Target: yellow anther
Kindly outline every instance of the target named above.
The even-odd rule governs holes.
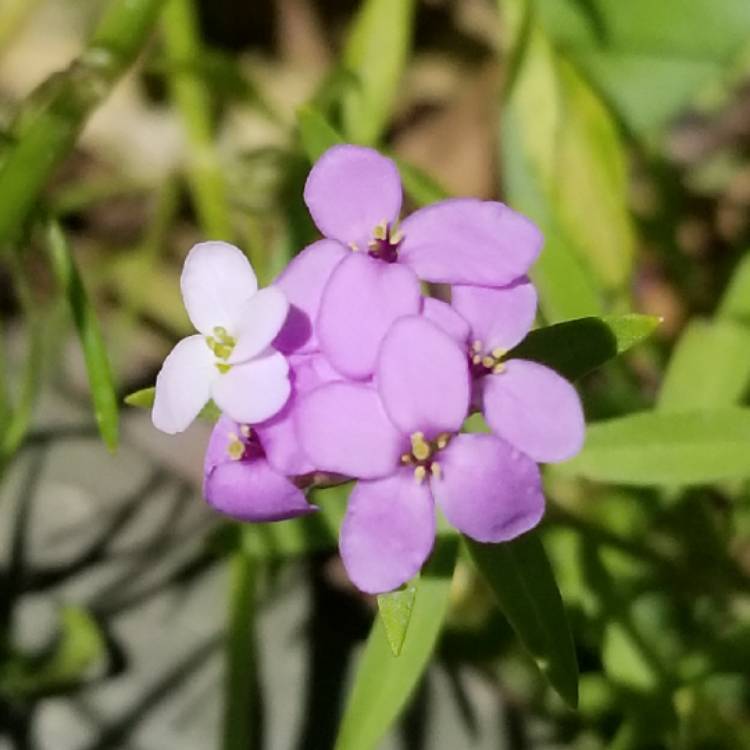
[[[410,464],[412,462],[412,458],[411,454],[407,453],[403,453],[400,458],[401,462],[402,463],[406,465]]]
[[[497,363],[492,369],[493,374],[500,374],[504,372],[505,370],[505,365],[502,363]]]
[[[245,446],[234,433],[229,433],[229,442],[227,446],[227,453],[232,460],[239,460],[243,457],[245,450]]]
[[[441,465],[437,462],[433,462],[431,465],[431,473],[434,478],[439,479],[441,478]]]
[[[231,370],[232,365],[219,362],[216,362],[215,365],[217,369],[221,374],[225,374]]]
[[[438,449],[442,450],[447,446],[450,439],[450,435],[448,433],[444,433],[439,435],[436,441],[436,446],[437,444]]]
[[[250,426],[246,424],[242,424],[240,427],[240,431],[242,435],[246,438],[250,437],[252,433],[252,430]]]
[[[414,469],[414,474],[417,484],[421,484],[426,477],[427,471],[423,465],[419,465]]]
[[[430,457],[431,453],[431,449],[429,443],[424,438],[424,434],[421,432],[416,432],[411,435],[412,454],[417,461],[423,461]]]
[[[477,365],[481,363],[482,361],[482,356],[479,354],[474,354],[472,358],[472,360],[473,364]]]
[[[490,356],[484,356],[481,361],[483,366],[487,368],[491,368],[495,365],[495,360]]]
[[[492,356],[497,360],[498,360],[505,355],[506,352],[507,351],[499,347],[492,350]]]
[[[377,240],[385,240],[387,237],[388,229],[386,220],[377,224],[373,231],[373,237]]]
[[[477,353],[481,352],[482,348],[482,344],[480,340],[475,340],[472,344],[472,350]]]

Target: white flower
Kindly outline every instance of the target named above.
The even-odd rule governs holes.
[[[223,242],[204,242],[194,246],[186,258],[181,278],[182,296],[191,321],[199,333],[181,340],[167,356],[157,377],[152,417],[153,424],[162,431],[172,434],[185,430],[210,398],[232,419],[240,423],[256,423],[269,418],[283,407],[290,393],[287,360],[270,346],[284,323],[288,312],[288,300],[276,286],[258,290],[257,280],[249,261],[238,248]]]

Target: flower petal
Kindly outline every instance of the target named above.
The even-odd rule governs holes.
[[[583,444],[585,431],[585,422],[580,400],[574,386],[551,369],[530,361],[515,359],[506,362],[504,371],[499,374],[486,376],[482,381],[484,414],[492,431],[535,460],[541,462],[557,462],[567,460],[579,452]]]
[[[431,488],[436,501],[440,504],[449,522],[464,534],[480,542],[500,542],[507,541],[529,530],[538,524],[544,512],[544,500],[539,469],[532,460],[496,436],[483,434],[459,434],[438,455],[441,478],[431,478]]]
[[[376,383],[385,408],[393,423],[406,435],[420,431],[430,438],[444,432],[458,431],[467,415],[470,395],[470,378],[467,355],[449,336],[428,320],[418,316],[408,316],[395,322],[384,339],[379,354]]]
[[[541,233],[532,222],[501,203],[471,199],[448,199],[420,209],[403,221],[401,228],[405,238],[399,249],[399,259],[411,267],[421,280],[454,284],[476,284],[488,286],[502,286],[527,273],[540,251],[543,240]]]
[[[375,594],[393,590],[414,576],[420,569],[432,549],[435,535],[435,518],[433,501],[427,483],[417,484],[411,472],[401,470],[394,476],[374,481],[360,481],[351,493],[346,514],[341,528],[340,547],[343,563],[352,582],[364,592]]]
[[[315,466],[320,470],[334,472],[357,478],[373,479],[387,476],[395,471],[405,447],[405,440],[388,419],[376,391],[370,386],[347,382],[339,382],[323,385],[301,398],[296,412],[297,432],[303,449]]]
[[[285,404],[291,391],[286,358],[277,351],[232,367],[228,372],[219,375],[213,382],[212,397],[221,410],[233,419],[241,423],[252,424],[266,420],[278,412]]]
[[[452,306],[472,326],[471,338],[482,343],[484,353],[499,348],[507,351],[523,340],[533,324],[536,313],[537,301],[537,291],[528,278],[522,277],[508,286],[496,288],[457,285],[452,287]]]
[[[353,253],[336,267],[324,291],[317,323],[321,349],[335,367],[346,376],[357,379],[367,378],[374,370],[379,346],[386,332],[397,318],[420,312],[421,302],[419,282],[410,270],[398,264],[390,264],[370,258],[363,254]]]
[[[272,286],[261,290],[248,299],[242,308],[236,328],[236,344],[227,362],[232,363],[238,363],[246,361],[254,357],[267,348],[276,337],[284,324],[289,310],[289,304],[283,291]]]
[[[169,434],[181,432],[189,426],[209,399],[212,381],[218,374],[213,364],[214,358],[202,335],[194,335],[179,341],[166,358],[156,378],[155,398],[152,410],[152,422],[156,428]]]
[[[316,510],[315,506],[308,504],[303,493],[287,478],[273,470],[266,460],[262,458],[232,461],[215,466],[206,474],[204,482],[204,495],[207,502],[220,512],[238,520],[256,522],[279,521],[303,515]]]
[[[423,304],[422,315],[435,324],[463,347],[467,345],[470,334],[470,328],[469,323],[448,304],[440,300],[430,297],[424,299]]]
[[[197,330],[206,335],[212,335],[214,327],[225,327],[230,333],[234,333],[243,305],[257,290],[258,286],[255,274],[246,256],[236,247],[225,242],[212,241],[197,244],[189,251],[184,264],[180,282],[184,303],[191,321]]]
[[[307,179],[304,190],[304,200],[317,227],[325,237],[338,240],[346,245],[353,243],[362,251],[372,238],[375,227],[382,222],[395,222],[401,209],[402,193],[399,173],[393,161],[383,156],[373,149],[346,144],[332,147],[321,156],[313,167]]]
[[[318,346],[317,337],[312,324],[316,320],[323,290],[334,269],[348,254],[347,249],[338,242],[331,240],[321,240],[310,245],[299,253],[290,263],[274,283],[278,287],[285,293],[290,303],[290,312],[286,322],[274,343],[274,347],[284,352],[307,352],[316,350]]]

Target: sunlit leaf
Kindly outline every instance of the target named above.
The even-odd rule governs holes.
[[[373,750],[401,712],[424,672],[439,636],[447,609],[451,580],[456,558],[457,541],[454,537],[439,538],[430,560],[423,570],[408,629],[399,656],[394,657],[378,616],[375,622],[358,665],[354,685],[348,700],[334,750]]]
[[[508,358],[524,358],[539,362],[553,368],[568,379],[575,380],[629,349],[651,335],[661,321],[658,317],[638,314],[629,314],[620,316],[588,317],[564,322],[534,330],[516,347],[508,354]]]
[[[371,145],[377,142],[390,118],[397,96],[404,68],[411,45],[415,4],[414,0],[364,0],[350,30],[344,53],[344,66],[356,76],[356,82],[344,92],[342,111],[345,135],[353,142]]]
[[[750,409],[735,407],[715,411],[678,413],[644,412],[588,425],[585,448],[577,457],[556,467],[556,471],[600,481],[634,485],[648,485],[703,484],[731,478],[750,477]]]
[[[417,592],[417,585],[409,585],[402,589],[377,596],[380,617],[389,645],[394,656],[399,656],[405,639]]]
[[[474,563],[490,587],[501,609],[524,646],[528,650],[551,685],[570,706],[576,707],[578,699],[578,669],[575,649],[561,597],[550,564],[540,540],[535,532],[530,532],[510,542],[499,544],[481,544],[468,538],[464,539]]]
[[[59,225],[55,222],[50,222],[47,232],[47,245],[56,277],[67,299],[83,352],[97,424],[103,440],[111,452],[115,451],[118,443],[119,411],[111,366],[97,317],[76,266],[68,243]]]

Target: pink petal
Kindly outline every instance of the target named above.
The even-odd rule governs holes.
[[[362,591],[373,594],[393,590],[414,576],[421,568],[432,548],[435,535],[435,519],[433,502],[427,483],[418,484],[410,471],[401,470],[394,476],[374,481],[360,481],[352,492],[340,533],[340,549],[343,561],[350,579]]]
[[[282,408],[288,399],[291,389],[288,374],[288,365],[285,357],[276,351],[265,356],[234,366],[227,372],[219,375],[213,382],[212,397],[219,408],[234,420],[246,424],[253,424],[270,418]]]
[[[169,434],[181,432],[187,428],[210,398],[211,384],[218,374],[213,363],[214,357],[202,335],[193,335],[180,341],[167,356],[156,379],[155,399],[152,410],[152,422],[156,428]]]
[[[353,253],[336,267],[324,291],[317,322],[318,335],[322,351],[339,371],[350,378],[363,379],[371,375],[375,367],[377,352],[384,335],[397,318],[419,312],[421,306],[420,283],[410,270],[398,264],[390,264],[370,258],[363,254]]]
[[[451,338],[434,324],[420,316],[409,316],[395,322],[383,341],[378,361],[376,383],[385,408],[393,423],[406,435],[419,431],[431,438],[443,432],[453,432],[459,430],[467,415],[470,395],[470,376],[466,352]]]
[[[463,347],[467,345],[470,334],[470,327],[467,321],[448,304],[440,300],[430,297],[424,299],[423,304],[422,315],[435,324]]]
[[[540,251],[543,240],[541,233],[532,222],[501,203],[468,199],[449,199],[420,209],[405,219],[401,227],[405,239],[399,249],[400,260],[411,267],[421,280],[454,284],[475,284],[487,286],[502,286],[527,273]]]
[[[533,324],[537,306],[537,295],[535,287],[525,276],[507,286],[496,288],[457,285],[452,288],[452,306],[470,324],[472,341],[481,341],[485,353],[500,348],[507,351],[523,340]]]
[[[579,397],[573,386],[551,369],[530,361],[516,359],[505,362],[505,370],[499,374],[486,376],[482,381],[484,415],[492,431],[535,460],[541,462],[557,462],[567,460],[580,451],[584,441],[585,421]]]
[[[495,436],[483,434],[459,434],[436,457],[440,465],[440,478],[430,478],[433,495],[442,508],[448,521],[464,534],[480,542],[506,542],[538,525],[544,512],[544,499],[538,467],[532,460]]]
[[[312,244],[300,252],[289,264],[274,284],[285,293],[291,305],[290,313],[284,326],[274,343],[274,347],[284,352],[307,352],[316,350],[318,346],[317,337],[312,327],[317,316],[323,290],[334,268],[348,255],[348,251],[338,242],[330,240],[322,240]]]
[[[258,287],[256,277],[250,263],[241,250],[225,242],[213,241],[196,244],[186,257],[180,281],[183,299],[190,319],[196,329],[205,335],[212,335],[216,326],[225,327],[229,333],[234,334],[244,303],[256,293]]]
[[[252,358],[270,346],[285,322],[289,309],[289,304],[283,291],[275,287],[268,287],[259,291],[246,302],[241,311],[239,320],[236,326],[236,344],[228,360],[231,363],[240,363]]]
[[[382,222],[393,223],[398,217],[401,206],[402,194],[399,173],[394,163],[373,149],[347,144],[332,147],[322,155],[313,167],[307,179],[304,191],[304,198],[315,224],[325,237],[337,240],[346,245],[354,244],[361,250],[365,250],[377,225]]]
[[[405,440],[392,424],[385,413],[375,390],[369,386],[347,382],[338,382],[324,385],[301,397],[296,412],[297,433],[304,451],[318,469],[358,478],[375,479],[394,473],[405,447]]]

